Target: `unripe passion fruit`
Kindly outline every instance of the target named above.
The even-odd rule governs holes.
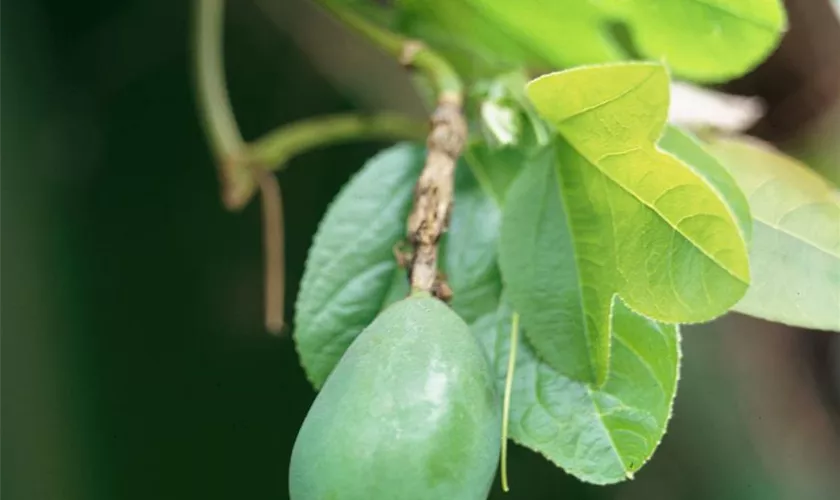
[[[299,432],[292,454],[290,473],[290,492],[292,500],[479,500],[487,497],[497,466],[500,438],[500,406],[489,362],[464,321],[436,298],[414,295],[387,308],[362,332],[346,352],[327,380],[312,406]]]

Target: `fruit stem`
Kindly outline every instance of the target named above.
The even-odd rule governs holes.
[[[518,334],[519,314],[514,312],[512,316],[510,339],[509,357],[505,385],[503,404],[501,444],[501,483],[504,493],[509,491],[507,472],[507,456],[508,442],[509,414],[514,371],[515,369],[517,345],[518,345]]]

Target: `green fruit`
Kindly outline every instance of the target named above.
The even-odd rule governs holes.
[[[500,442],[500,404],[488,360],[464,321],[439,300],[424,295],[406,298],[385,309],[356,339],[333,370],[311,408],[299,432],[292,454],[290,470],[290,492],[292,500],[479,500],[487,497],[497,466]]]

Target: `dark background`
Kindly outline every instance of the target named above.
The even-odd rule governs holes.
[[[286,499],[288,462],[295,435],[313,398],[289,338],[269,336],[262,328],[262,256],[259,204],[253,203],[240,214],[226,213],[220,202],[215,168],[199,125],[192,85],[189,2],[136,0],[2,1],[2,125],[1,206],[2,239],[2,495],[4,500],[259,499]],[[827,499],[840,497],[840,349],[833,333],[801,331],[733,315],[708,325],[684,329],[684,371],[670,430],[653,459],[632,482],[605,488],[583,485],[529,451],[514,446],[510,461],[511,499]],[[423,112],[404,74],[389,59],[337,26],[303,0],[241,0],[227,2],[226,61],[231,96],[244,136],[251,139],[283,123],[326,112],[383,109]],[[836,181],[839,175],[840,22],[826,0],[789,1],[793,28],[778,53],[755,72],[727,89],[766,98],[771,111],[753,132],[785,147]],[[281,176],[287,223],[287,317],[292,318],[293,303],[309,243],[327,203],[355,170],[385,143],[359,143],[310,152],[294,160]]]

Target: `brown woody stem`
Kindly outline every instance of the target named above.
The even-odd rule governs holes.
[[[437,270],[438,244],[442,234],[447,230],[454,197],[454,170],[466,142],[467,126],[462,112],[460,98],[445,94],[440,99],[431,119],[431,130],[427,140],[427,153],[426,162],[415,188],[413,209],[408,219],[408,238],[414,248],[409,273],[412,290],[430,292],[443,299],[448,298],[447,287],[439,279]]]
[[[419,41],[410,39],[384,29],[348,9],[343,3],[332,0],[321,0],[321,4],[333,13],[336,17],[393,56],[404,66],[415,68],[434,85],[437,95],[437,106],[431,117],[431,130],[427,139],[427,156],[425,165],[415,188],[414,205],[407,224],[407,236],[413,247],[409,274],[412,290],[430,292],[446,301],[451,295],[449,289],[440,277],[437,269],[438,245],[441,235],[446,231],[453,203],[454,185],[454,170],[467,139],[467,124],[462,112],[463,86],[459,77],[448,61]]]

